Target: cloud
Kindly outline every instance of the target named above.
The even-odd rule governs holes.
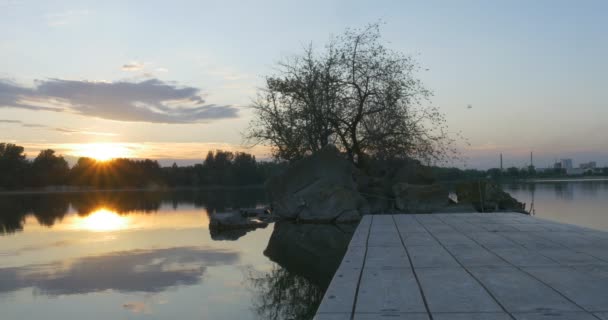
[[[134,313],[140,313],[149,314],[151,313],[150,308],[145,302],[141,301],[136,301],[132,302],[128,302],[124,304],[123,303],[123,308],[127,310],[129,310]]]
[[[136,82],[119,81],[115,82],[103,82],[49,79],[36,82],[36,86],[32,88],[21,86],[6,80],[0,80],[0,107],[9,107],[40,111],[70,112],[75,114],[119,121],[163,123],[197,123],[219,119],[236,118],[239,110],[232,106],[206,104],[202,94],[199,89],[153,79]]]
[[[30,287],[45,295],[80,294],[110,290],[125,292],[160,292],[168,288],[181,285],[193,285],[199,283],[207,266],[229,265],[237,263],[240,257],[238,253],[233,251],[203,247],[174,247],[150,250],[137,250],[109,253],[104,255],[85,257],[70,261],[65,261],[42,265],[34,265],[0,269],[0,292],[10,292]],[[124,307],[132,310],[135,305]]]
[[[75,134],[79,134],[101,136],[118,136],[118,134],[106,132],[102,132],[82,130],[70,129],[58,127],[53,127],[41,124],[25,123],[19,120],[1,120],[0,118],[0,123],[15,124],[28,128],[42,128],[63,133],[68,135]]]
[[[142,70],[145,66],[143,62],[134,61],[123,65],[121,69],[124,71],[137,71]]]

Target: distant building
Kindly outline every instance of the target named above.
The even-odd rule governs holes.
[[[556,169],[562,169],[562,163],[560,162],[556,162],[555,164],[554,162],[553,168]]]
[[[597,165],[595,161],[591,161],[591,162],[586,163],[582,163],[578,166],[582,169],[596,169]]]
[[[570,169],[566,169],[566,174],[569,175],[582,175],[587,171],[586,169],[578,168],[568,168]]]
[[[561,159],[561,168],[566,169],[566,170],[573,169],[573,163],[572,159]]]

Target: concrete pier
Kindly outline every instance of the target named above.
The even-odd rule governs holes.
[[[608,320],[608,233],[581,227],[553,222],[517,213],[451,214],[379,215],[365,216],[358,226],[343,260],[332,281],[316,314],[315,320],[380,319],[404,319],[423,320],[466,319],[489,320],[516,319],[520,320],[559,319],[577,320],[598,319]]]

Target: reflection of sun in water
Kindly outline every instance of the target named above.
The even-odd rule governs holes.
[[[94,231],[112,231],[124,229],[129,225],[129,218],[121,216],[115,212],[110,211],[106,209],[102,208],[93,212],[89,215],[77,221],[76,226],[79,229]]]
[[[120,144],[110,143],[90,143],[88,144],[83,144],[78,146],[76,152],[78,156],[88,157],[93,158],[100,161],[106,161],[115,158],[124,158],[128,157],[132,155],[130,150],[125,146]]]

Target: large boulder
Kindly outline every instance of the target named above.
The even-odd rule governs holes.
[[[356,168],[342,156],[336,146],[328,146],[315,154],[299,161],[290,166],[285,172],[278,176],[271,178],[267,183],[267,188],[272,204],[273,214],[279,217],[307,222],[353,222],[359,220],[366,205],[366,201],[358,192],[353,177],[356,172]]]
[[[489,212],[506,211],[525,212],[524,204],[518,201],[505,191],[496,183],[489,181],[480,180],[461,183],[455,187],[459,203],[471,203],[475,209],[480,212]]]
[[[441,211],[444,208],[449,204],[448,191],[438,184],[428,185],[416,185],[405,183],[396,183],[393,187],[393,191],[395,198],[395,205],[398,210],[409,213],[428,213]]]

